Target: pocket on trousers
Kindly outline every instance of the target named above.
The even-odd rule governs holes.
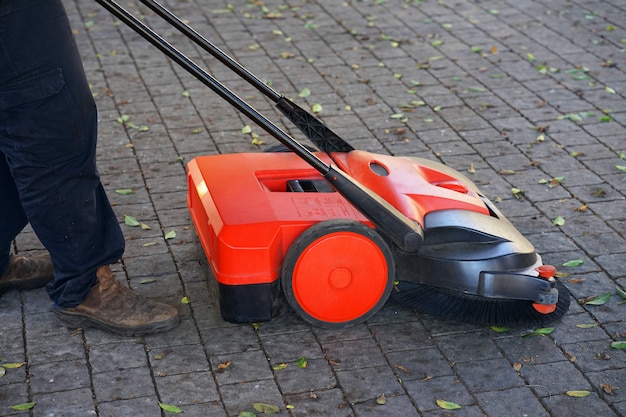
[[[58,94],[62,89],[65,84],[63,76],[62,70],[59,68],[1,88],[0,89],[0,109],[5,110],[24,104],[36,101]]]
[[[81,106],[78,105],[69,85],[65,81],[62,69],[57,68],[0,88],[0,112],[2,112],[2,126],[8,136],[4,139],[9,140],[15,156],[19,155],[30,163],[40,165],[40,161],[61,161],[69,159],[84,151],[88,143],[81,144],[88,119],[87,112],[93,105],[92,101]]]

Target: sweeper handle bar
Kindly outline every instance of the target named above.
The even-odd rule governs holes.
[[[423,231],[420,224],[408,218],[385,200],[375,193],[363,186],[343,172],[328,165],[235,94],[129,12],[113,0],[96,0],[99,4],[208,87],[234,107],[253,121],[280,142],[295,153],[323,175],[334,187],[380,230],[383,234],[394,242],[400,249],[411,252],[416,251],[421,245],[423,241]]]
[[[218,60],[274,102],[279,110],[293,123],[321,150],[325,152],[348,152],[355,149],[341,138],[316,117],[277,92],[216,46],[188,25],[166,8],[154,0],[139,0],[145,5]]]

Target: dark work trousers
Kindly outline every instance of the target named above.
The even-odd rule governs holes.
[[[80,304],[96,280],[95,271],[100,266],[116,262],[124,252],[124,241],[120,227],[101,184],[95,161],[97,130],[97,117],[95,103],[86,80],[80,56],[61,0],[0,0],[0,274],[7,269],[11,244],[20,231],[29,223],[51,256],[55,269],[54,278],[46,288],[51,299],[59,307],[71,307]]]

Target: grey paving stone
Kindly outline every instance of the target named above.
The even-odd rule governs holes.
[[[225,355],[212,355],[211,362],[212,367],[215,371],[215,377],[219,385],[232,384],[273,378],[268,359],[263,351],[259,350],[251,350],[244,352],[227,354]],[[265,361],[266,367],[258,366]]]
[[[348,403],[344,400],[343,392],[339,389],[313,391],[306,393],[286,396],[286,402],[294,407],[291,411],[292,416],[304,417],[316,415],[334,417],[348,417],[354,414]]]
[[[506,415],[509,416],[530,416],[545,417],[549,415],[537,398],[535,397],[530,389],[526,387],[480,393],[476,394],[478,403],[488,416]]]
[[[321,345],[326,358],[333,366],[336,370],[356,370],[364,367],[379,366],[385,365],[386,361],[377,343],[371,338],[361,339],[339,341]]]
[[[33,415],[39,417],[46,417],[60,415],[71,417],[87,416],[97,416],[96,405],[93,400],[93,393],[89,387],[71,390],[61,390],[44,394],[34,394],[33,398],[35,405],[32,410]]]
[[[611,339],[604,339],[606,340],[587,341],[574,344],[567,344],[562,346],[566,351],[576,357],[576,365],[584,372],[595,372],[605,370],[618,369],[622,369],[626,360],[626,356],[625,352],[610,348]]]
[[[581,399],[564,395],[554,395],[547,398],[543,399],[546,408],[550,413],[550,415],[559,417],[564,416],[581,417],[591,415],[600,415],[610,417],[618,416],[606,403],[599,399],[595,393],[592,394],[581,401]]]
[[[61,363],[50,363],[38,365],[29,366],[29,374],[31,390],[33,395],[81,389],[90,387],[90,375],[84,359],[79,361],[65,361]]]
[[[178,406],[187,405],[197,405],[204,404],[207,408],[216,412],[222,408],[219,404],[219,394],[212,373],[207,371],[196,372],[175,374],[160,376],[155,379],[157,388],[162,402],[166,404]],[[185,407],[185,413],[187,413],[187,407]]]
[[[522,366],[520,373],[536,393],[540,397],[550,397],[561,394],[567,391],[588,390],[591,388],[589,384],[582,374],[576,368],[574,364],[568,361],[561,361],[551,363]]]
[[[148,367],[132,368],[93,374],[93,386],[97,400],[100,402],[134,399],[154,395],[155,389]]]
[[[427,378],[420,380],[407,381],[403,384],[412,400],[417,406],[419,411],[423,413],[430,410],[438,410],[439,408],[436,403],[437,399],[453,402],[464,407],[472,405],[475,401],[461,380],[456,376],[441,376],[443,377]]]
[[[124,399],[117,399],[113,401],[104,402],[100,402],[98,406],[99,413],[109,416],[147,415],[153,415],[157,416],[161,413],[157,397],[138,397],[140,398]]]
[[[467,362],[455,364],[455,369],[459,376],[467,385],[472,392],[479,392],[490,391],[496,389],[502,389],[518,387],[524,385],[523,381],[519,377],[509,362],[501,358],[479,361]]]
[[[363,403],[355,404],[353,407],[358,416],[369,417],[384,415],[415,417],[419,416],[419,414],[407,395],[392,395],[390,396],[367,401]]]
[[[324,353],[311,332],[290,332],[285,334],[265,335],[261,335],[261,342],[271,364],[274,365],[284,362],[292,362],[302,357],[314,359],[323,357]]]
[[[370,399],[377,398],[384,393],[386,395],[398,394],[402,393],[402,388],[391,370],[386,366],[377,366],[348,370],[342,370],[336,372],[337,379],[349,403],[353,404],[362,402]]]
[[[256,381],[224,385],[220,386],[219,389],[223,396],[223,403],[226,411],[229,416],[237,416],[242,411],[254,412],[253,403],[262,403],[269,404],[280,407],[280,412],[272,414],[278,416],[287,416],[289,414],[283,402],[281,394],[273,380],[258,380]]]
[[[442,336],[437,339],[437,345],[445,357],[452,363],[466,362],[497,358],[502,356],[496,345],[488,336],[485,332],[478,332],[476,333],[469,333],[461,335],[454,335]]]
[[[398,351],[387,353],[386,356],[396,375],[401,381],[421,380],[434,377],[454,375],[452,365],[442,354],[438,348],[424,348],[402,351]]]

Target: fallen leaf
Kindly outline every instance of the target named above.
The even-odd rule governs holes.
[[[504,333],[509,331],[509,329],[508,327],[496,326],[491,325],[490,328],[494,331],[498,333]]]
[[[303,356],[304,357],[299,358],[296,363],[297,366],[303,369],[307,367],[307,358]]]
[[[610,346],[614,349],[625,350],[626,350],[626,341],[615,341],[617,342],[612,342]]]
[[[566,391],[566,393],[565,394],[571,397],[575,397],[582,398],[589,396],[591,393],[590,391],[582,390],[572,390],[570,391]]]
[[[565,220],[562,216],[558,216],[553,220],[553,224],[556,226],[562,226],[565,224]]]
[[[309,88],[304,88],[299,92],[298,96],[302,98],[305,98],[310,96],[311,92]]]
[[[246,125],[241,129],[242,134],[248,134],[252,132],[252,128],[248,125]]]
[[[388,402],[387,401],[385,394],[384,393],[377,397],[376,399],[376,403],[380,405],[384,405]]]
[[[283,363],[276,365],[271,368],[276,371],[284,369],[288,366],[287,365],[286,363]]]
[[[122,195],[128,195],[133,194],[134,191],[131,189],[119,189],[115,190],[116,193]]]
[[[280,412],[280,408],[277,406],[269,404],[263,403],[253,403],[252,406],[256,411],[266,414],[275,414],[279,412]]]
[[[518,372],[522,369],[523,365],[520,363],[514,363],[513,365],[513,369],[517,372]]]
[[[190,302],[190,298],[189,300],[188,296],[185,296],[181,298],[181,303],[184,304],[189,304]]]
[[[606,304],[611,297],[612,295],[611,291],[606,293],[600,296],[592,296],[585,299],[583,305],[593,305],[597,306]]]
[[[572,260],[566,261],[566,262],[562,264],[562,266],[569,267],[575,267],[580,265],[584,263],[584,259],[583,258],[579,258],[579,259]]]
[[[588,323],[586,324],[577,324],[576,327],[583,329],[587,329],[595,327],[597,327],[597,324],[595,323]]]
[[[410,374],[410,370],[404,366],[402,365],[396,364],[398,365],[395,365],[396,368],[402,371],[406,374]]]
[[[256,414],[253,413],[248,411],[243,411],[238,414],[238,417],[257,417]]]
[[[565,351],[564,353],[568,361],[572,362],[572,363],[576,361],[576,357],[575,355]]]
[[[139,226],[140,223],[139,223],[135,217],[127,215],[124,215],[124,218],[125,224],[131,227],[134,227]]]
[[[160,408],[167,412],[172,413],[180,413],[183,411],[179,407],[171,405],[166,404],[159,402],[159,404]]]
[[[626,300],[626,292],[620,288],[616,286],[616,294],[622,298],[622,299]]]
[[[176,232],[173,230],[164,235],[166,240],[175,238],[176,236]]]
[[[543,336],[549,334],[550,334],[556,329],[553,327],[548,327],[544,328],[540,328],[535,330],[531,333],[524,334],[522,337],[527,338],[525,337],[539,336]]]
[[[24,403],[8,407],[10,408],[17,411],[23,411],[32,409],[35,405],[37,403],[33,402],[28,402],[30,403]]]
[[[313,104],[312,109],[313,113],[320,113],[322,110],[322,105],[318,103],[314,103],[316,104]]]
[[[613,389],[617,388],[607,384],[602,383],[598,386],[607,394],[612,395],[613,393]]]
[[[161,352],[155,355],[154,354],[154,359],[157,360],[161,360],[167,357],[171,352],[171,350],[170,349],[166,349]]]
[[[20,362],[18,363],[5,363],[1,365],[3,368],[10,369],[15,369],[20,368],[26,364],[26,362]]]
[[[223,362],[218,364],[217,367],[218,369],[223,370],[227,369],[233,363],[229,360],[227,360]]]
[[[436,403],[440,408],[448,410],[453,410],[463,408],[458,404],[453,402],[447,401],[440,399],[436,399]]]

